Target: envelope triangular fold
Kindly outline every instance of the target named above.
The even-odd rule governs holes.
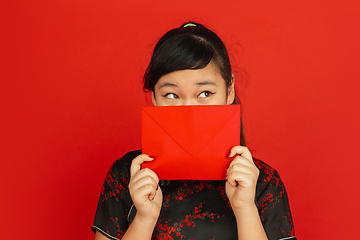
[[[165,107],[157,107],[143,108],[143,111],[159,125],[169,136],[172,139],[176,142],[192,156],[196,156],[223,127],[234,114],[238,114],[240,117],[240,109],[238,105],[225,106],[228,108],[226,108],[222,105],[208,105],[204,106],[187,106]]]

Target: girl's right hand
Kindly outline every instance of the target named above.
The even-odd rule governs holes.
[[[150,161],[155,160],[146,154],[141,154],[135,158],[132,162],[130,169],[130,173],[131,177],[130,179],[129,188],[130,194],[137,211],[135,218],[144,222],[149,222],[156,223],[159,216],[162,204],[163,195],[158,183],[159,183],[159,179],[156,173],[148,168],[141,169],[141,164],[146,161]]]

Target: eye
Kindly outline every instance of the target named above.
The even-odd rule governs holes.
[[[168,93],[162,96],[164,97],[172,100],[180,98],[178,97],[179,96],[174,93]]]
[[[215,93],[208,91],[204,91],[200,93],[198,97],[199,98],[205,98],[209,97],[214,94],[215,94]]]

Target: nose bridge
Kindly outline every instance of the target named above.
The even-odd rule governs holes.
[[[195,105],[195,100],[194,99],[190,97],[185,97],[187,98],[183,98],[181,104],[182,105]]]

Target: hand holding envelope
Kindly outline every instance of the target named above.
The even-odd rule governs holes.
[[[155,157],[155,161],[142,163],[142,168],[150,168],[158,175],[159,179],[174,180],[186,179],[195,180],[221,180],[225,178],[226,171],[231,161],[227,156],[230,150],[233,146],[240,145],[240,105],[196,105],[194,106],[177,106],[155,107],[146,107],[142,108],[142,152]]]

